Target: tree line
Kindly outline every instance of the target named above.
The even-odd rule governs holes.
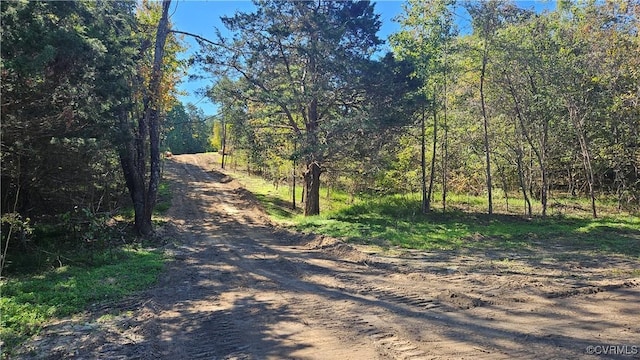
[[[4,265],[11,238],[15,247],[28,247],[26,240],[28,234],[51,225],[67,224],[69,234],[83,227],[87,236],[97,232],[86,230],[103,214],[109,215],[122,206],[124,196],[129,198],[134,210],[135,231],[142,236],[152,232],[151,213],[156,200],[161,171],[161,137],[166,137],[165,113],[176,104],[176,85],[183,77],[186,64],[177,60],[177,54],[185,49],[179,38],[170,31],[171,26],[168,13],[170,2],[90,1],[38,2],[13,1],[2,3],[1,91],[2,243],[2,264]]]
[[[546,215],[555,196],[587,197],[591,200],[590,214],[597,217],[597,197],[615,198],[620,209],[637,210],[640,203],[640,140],[639,136],[640,60],[638,31],[640,4],[636,1],[558,1],[556,10],[541,12],[517,7],[518,2],[500,1],[409,0],[396,20],[401,28],[388,39],[392,52],[380,55],[383,41],[376,36],[380,26],[374,3],[321,1],[301,2],[256,1],[256,10],[222,19],[231,36],[202,41],[197,62],[218,80],[208,94],[219,105],[230,148],[243,153],[256,171],[275,180],[300,176],[304,184],[305,215],[319,214],[319,186],[321,179],[354,192],[422,193],[424,213],[431,210],[436,192],[441,194],[442,209],[447,209],[448,192],[485,194],[488,213],[493,213],[494,191],[524,200],[524,214],[534,215],[532,203],[539,205],[541,215]],[[470,28],[462,30],[460,18],[467,18]]]

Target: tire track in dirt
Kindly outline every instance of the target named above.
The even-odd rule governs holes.
[[[380,357],[388,359],[418,359],[425,358],[426,354],[414,341],[407,338],[374,313],[369,313],[360,306],[357,311],[350,307],[360,305],[364,294],[369,302],[386,302],[396,307],[419,306],[423,310],[426,302],[417,295],[412,299],[405,294],[398,294],[388,290],[384,292],[380,289],[374,291],[363,288],[354,290],[345,288],[337,289],[314,284],[299,279],[299,274],[326,275],[321,271],[315,274],[313,267],[297,259],[289,259],[268,245],[272,240],[273,233],[262,234],[259,230],[252,229],[249,235],[243,228],[234,224],[234,241],[227,243],[226,247],[230,253],[236,254],[237,266],[245,272],[252,272],[272,281],[290,291],[309,294],[323,294],[323,296],[310,301],[298,302],[290,310],[297,316],[306,317],[313,320],[315,324],[324,328],[335,334],[360,340],[365,339],[376,349]],[[241,345],[233,342],[226,344],[211,338],[212,346],[217,349],[215,354],[226,357],[231,356]],[[217,331],[225,334],[221,338],[227,339],[236,337],[238,330],[234,334],[224,327]],[[224,206],[221,209],[229,215],[237,214],[235,209]],[[216,196],[219,203],[224,203],[225,199],[221,196]],[[199,351],[189,355],[194,356],[200,353],[209,354],[208,351]],[[202,180],[187,171],[193,177],[198,181]],[[351,301],[351,306],[343,305],[347,301]],[[237,322],[242,322],[246,319],[238,318]],[[259,267],[254,263],[259,262]],[[336,302],[341,303],[337,307]]]
[[[309,295],[305,296],[306,301],[302,302],[298,301],[296,306],[291,306],[289,310],[293,317],[304,317],[314,321],[315,325],[321,327],[338,336],[346,336],[355,339],[368,339],[372,346],[376,348],[383,359],[418,359],[426,355],[424,351],[419,350],[419,346],[390,327],[388,323],[366,309],[359,305],[364,301],[372,303],[385,302],[399,308],[403,306],[416,306],[416,301],[407,301],[403,296],[387,291],[385,297],[376,296],[373,292],[362,289],[355,291],[344,288],[334,288],[310,283],[299,279],[296,274],[314,274],[304,263],[296,262],[280,257],[271,260],[265,260],[253,259],[261,263],[260,269],[249,263],[242,262],[239,266],[244,271],[253,272],[271,280],[289,292],[293,291],[300,294],[321,294],[321,297],[313,296],[313,300],[309,301]],[[269,254],[268,250],[255,244],[250,245],[243,241],[237,243],[232,247],[239,247]],[[294,297],[289,299],[288,303],[294,303]],[[348,333],[340,335],[345,329],[348,329]]]

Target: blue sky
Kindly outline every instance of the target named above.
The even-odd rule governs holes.
[[[243,0],[239,1],[221,0],[213,1],[201,0],[197,1],[191,0],[173,0],[170,14],[174,29],[196,34],[213,40],[216,28],[220,29],[224,35],[225,29],[220,20],[220,16],[230,16],[238,11],[245,12],[252,11],[254,7],[252,2]],[[401,13],[403,1],[382,0],[384,1],[375,1],[375,10],[380,16],[382,24],[378,37],[385,39],[400,28],[392,19]],[[201,95],[197,94],[198,90],[212,85],[210,80],[189,81],[185,78],[179,89],[189,94],[180,98],[183,103],[191,102],[202,109],[206,115],[214,115],[217,111],[217,107]],[[555,1],[517,1],[519,7],[541,10],[555,6]],[[189,37],[185,37],[185,41],[191,46],[183,56],[187,57],[198,48],[197,42]],[[464,23],[466,19],[459,19]]]

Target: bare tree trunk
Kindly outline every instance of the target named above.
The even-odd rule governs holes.
[[[516,156],[518,156],[517,163],[519,180],[521,189],[523,194],[523,197],[525,201],[526,211],[526,215],[530,217],[532,216],[532,207],[531,202],[527,193],[526,185],[525,180],[524,174],[522,166],[522,153],[520,152],[521,153]]]
[[[295,139],[294,140],[294,155],[292,161],[292,209],[295,210],[296,208],[296,158],[295,160],[297,149],[297,143]]]
[[[307,168],[304,174],[305,184],[305,200],[306,198],[305,207],[305,216],[320,215],[319,197],[320,183],[320,179],[321,169],[317,162],[312,162],[307,165]]]
[[[431,164],[429,183],[427,202],[427,211],[430,211],[431,206],[431,197],[433,193],[435,174],[436,153],[437,145],[437,111],[435,99],[435,95],[434,94],[433,109],[433,142]]]
[[[547,169],[547,162],[546,162],[548,150],[548,145],[549,121],[547,117],[543,115],[543,126],[542,143],[540,147],[540,154],[541,158],[540,162],[542,181],[541,200],[543,207],[542,215],[546,216],[548,205],[548,196],[550,188],[549,179],[549,175]]]
[[[506,204],[506,211],[509,212],[509,202],[508,185],[506,177],[505,170],[503,166],[498,166],[497,169],[498,173],[499,173]]]
[[[448,109],[447,88],[447,69],[446,67],[447,63],[446,56],[447,54],[445,50],[445,59],[444,82],[444,98],[443,121],[443,127],[444,131],[443,136],[443,152],[442,175],[442,211],[445,212],[446,210],[447,190],[448,190],[447,186],[448,158],[448,134],[447,113]]]
[[[132,202],[134,210],[134,228],[139,235],[152,230],[145,227],[144,215],[145,211],[144,209],[146,192],[144,179],[145,163],[138,160],[139,156],[144,155],[144,150],[142,147],[145,139],[140,137],[139,130],[134,134],[130,126],[130,120],[128,112],[125,108],[122,108],[119,117],[119,124],[123,141],[120,145],[118,151],[123,174]]]
[[[145,224],[144,228],[145,232],[140,233],[145,236],[151,234],[152,229],[151,222],[152,213],[156,203],[160,177],[160,132],[159,119],[161,108],[160,96],[161,90],[161,82],[163,74],[162,69],[165,45],[169,30],[169,26],[168,11],[172,0],[163,0],[162,7],[162,15],[159,22],[157,30],[151,81],[150,83],[151,99],[146,117],[148,117],[150,146],[150,175],[147,195],[145,201]]]
[[[226,148],[226,125],[224,120],[221,120],[221,143],[222,151],[221,168],[225,170],[225,166]]]
[[[546,150],[548,138],[548,121],[544,119],[542,142],[540,145],[540,149],[536,148],[532,139],[526,127],[524,117],[520,109],[520,103],[516,95],[513,85],[509,76],[504,77],[508,84],[510,93],[513,100],[516,113],[520,126],[520,131],[522,135],[527,141],[531,150],[535,153],[541,173],[542,187],[541,195],[542,209],[542,217],[546,216],[548,204],[547,198],[548,180],[546,165]],[[532,81],[532,90],[534,94],[538,93]],[[531,206],[529,202],[528,207],[529,215],[531,215]],[[523,188],[525,200],[527,200],[526,190]],[[531,182],[528,187],[531,193],[532,188]],[[520,152],[519,159],[523,159]],[[532,179],[532,174],[528,179]]]
[[[319,203],[320,199],[320,181],[321,167],[320,167],[318,155],[312,153],[312,154],[307,155],[306,168],[304,175],[305,183],[305,208],[304,215],[307,216],[320,215],[320,209]],[[307,134],[307,145],[313,147],[318,146],[318,140],[316,132],[318,131],[318,120],[317,99],[313,99],[310,103],[307,112],[307,122],[306,126]]]
[[[590,154],[588,148],[587,141],[583,125],[584,120],[579,118],[577,106],[569,102],[569,115],[576,128],[576,132],[580,145],[585,173],[591,201],[592,213],[593,218],[597,218],[597,212],[595,200],[594,180],[594,176],[592,167]]]
[[[160,106],[160,86],[162,78],[162,62],[164,55],[164,48],[169,30],[168,13],[171,0],[163,0],[162,7],[162,15],[158,25],[150,83],[148,91],[143,102],[143,111],[139,119],[137,131],[134,136],[130,127],[128,111],[123,107],[120,116],[120,127],[123,132],[124,142],[119,151],[119,155],[125,179],[134,207],[134,226],[137,233],[142,236],[149,236],[153,230],[151,218],[156,202],[161,170],[159,145],[160,141],[159,118]],[[148,186],[145,182],[146,172],[146,158],[147,134],[149,138],[150,172]]]
[[[484,89],[486,71],[486,67],[488,59],[488,53],[487,44],[485,40],[485,47],[483,52],[482,65],[480,79],[480,87],[481,107],[483,120],[484,134],[485,162],[486,160],[486,179],[488,195],[488,213],[493,214],[492,187],[491,167],[490,158],[489,133],[488,129],[489,127],[489,121],[486,109],[486,103]]]
[[[523,151],[521,145],[522,140],[518,135],[517,124],[514,132],[517,139],[517,142],[515,150],[516,156],[516,161],[518,176],[519,183],[523,196],[525,203],[526,210],[525,211],[527,216],[532,217],[532,207],[531,202],[527,193],[527,189],[523,167]]]
[[[425,113],[424,104],[422,105],[421,128],[421,181],[422,199],[422,203],[421,210],[423,214],[429,213],[429,201],[427,193],[426,180],[426,137],[425,133],[426,129],[425,120]]]

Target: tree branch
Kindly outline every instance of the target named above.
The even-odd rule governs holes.
[[[220,46],[225,47],[223,44],[217,43],[203,37],[199,35],[187,32],[176,30],[169,30],[169,32],[179,34],[190,36],[196,39],[214,46]]]

